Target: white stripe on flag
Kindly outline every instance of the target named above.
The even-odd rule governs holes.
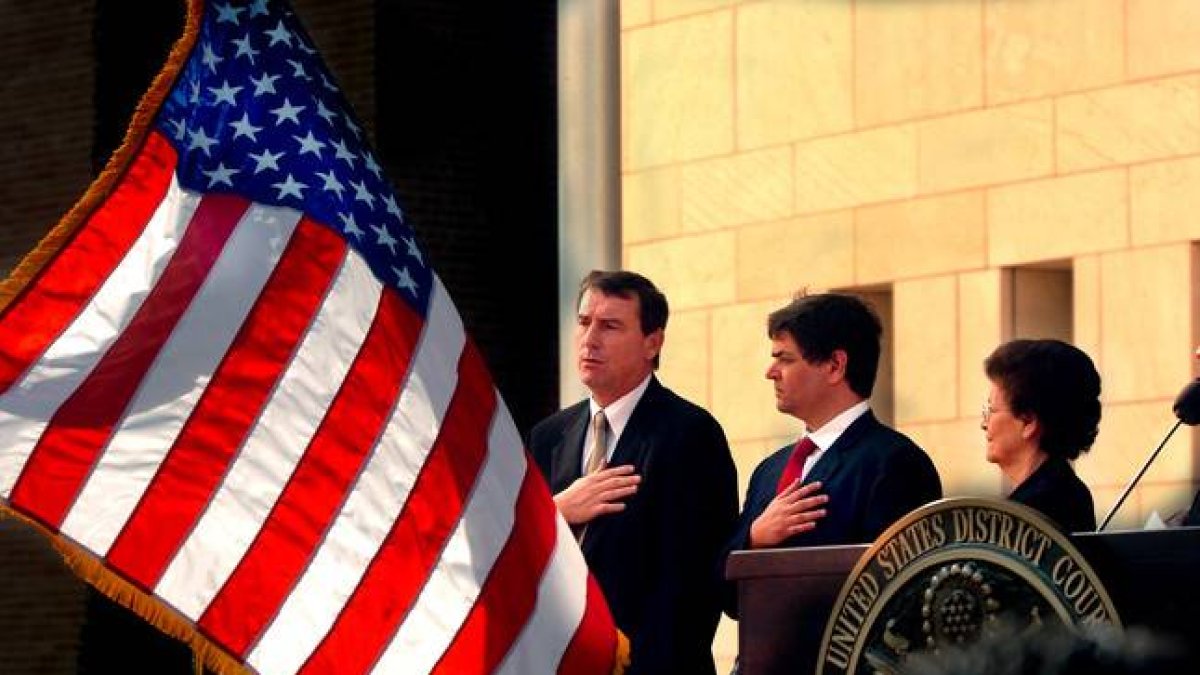
[[[462,515],[412,609],[372,671],[376,673],[424,673],[433,668],[466,620],[493,565],[508,539],[514,523],[515,505],[526,469],[522,443],[502,407],[498,406],[493,417],[488,439],[488,454]]]
[[[88,304],[21,379],[0,397],[0,486],[0,497],[8,498],[21,471],[53,415],[89,375],[119,335],[128,325],[168,264],[199,203],[198,197],[182,191],[173,176],[166,195],[140,235]]]
[[[152,365],[96,467],[65,519],[61,530],[100,555],[105,555],[117,537],[204,391],[274,268],[262,261],[277,262],[300,218],[298,210],[256,206],[247,211],[230,237],[208,277]]]
[[[382,544],[409,495],[417,475],[435,441],[457,383],[457,367],[465,342],[462,323],[440,281],[435,276],[426,321],[403,391],[376,448],[312,562],[247,660],[262,673],[283,674],[296,672],[328,632]]]
[[[551,673],[555,672],[586,611],[588,571],[585,561],[566,522],[558,515],[557,520],[557,532],[555,548],[538,588],[538,596],[532,615],[515,641],[497,671],[497,675],[525,675],[529,673]]]
[[[230,469],[199,522],[165,572],[155,591],[187,616],[198,619],[236,567],[257,534],[333,400],[373,321],[382,287],[360,256],[352,251],[348,253],[329,292],[301,344]]]

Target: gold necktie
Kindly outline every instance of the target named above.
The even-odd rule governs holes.
[[[592,418],[592,425],[593,439],[586,462],[583,475],[589,475],[604,468],[607,458],[607,421],[603,410],[598,410]]]

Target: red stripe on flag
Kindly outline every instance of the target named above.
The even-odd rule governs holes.
[[[243,655],[266,628],[311,559],[388,420],[400,392],[422,325],[420,317],[392,290],[381,295],[378,313],[350,370],[328,412],[251,547],[198,622],[206,632],[233,653]]]
[[[527,469],[516,505],[514,527],[463,626],[432,672],[448,675],[471,672],[491,672],[497,667],[526,623],[536,604],[539,582],[555,547],[556,535],[556,519],[550,496],[537,471]]]
[[[612,672],[615,665],[617,642],[616,629],[602,592],[594,578],[589,574],[587,580],[587,595],[585,613],[560,662],[557,672],[562,675],[606,675]]]
[[[0,352],[0,393],[4,392],[18,380],[72,321],[104,282],[140,235],[169,188],[177,159],[175,151],[158,133],[152,133],[130,164],[117,189],[92,213],[57,254],[8,306],[0,319],[0,343],[5,346]]]
[[[459,363],[459,382],[443,421],[441,431],[402,510],[373,561],[330,630],[301,669],[301,673],[367,672],[388,644],[425,583],[450,534],[454,530],[487,452],[489,431],[496,404],[491,382],[477,349],[468,341]]]
[[[304,217],[299,224],[250,313],[179,436],[107,555],[108,563],[147,589],[154,587],[202,513],[283,372],[316,313],[345,257],[345,241],[328,228]]]
[[[78,389],[59,408],[32,453],[12,491],[11,503],[50,527],[57,530],[150,366],[201,286],[249,203],[245,198],[216,194],[203,197],[174,256],[130,323]]]

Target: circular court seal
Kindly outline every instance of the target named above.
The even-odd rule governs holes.
[[[1107,623],[1121,625],[1116,609],[1094,571],[1063,534],[1039,512],[1006,499],[956,498],[938,501],[915,510],[886,530],[860,559],[842,587],[825,630],[816,668],[817,675],[900,673],[909,654],[973,641],[1001,624],[1030,625],[1052,620],[1070,624]]]

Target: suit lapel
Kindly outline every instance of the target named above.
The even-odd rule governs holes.
[[[568,487],[581,476],[582,467],[581,462],[583,443],[588,423],[588,405],[585,401],[577,406],[579,409],[567,427],[562,439],[558,460],[553,466],[553,474],[551,478],[552,489],[556,493]]]
[[[632,412],[614,450],[609,465],[631,464],[638,465],[637,458],[642,455],[641,448],[649,441],[650,435],[647,431],[650,421],[654,417],[658,399],[661,395],[663,389],[656,378],[652,376],[648,386]]]
[[[853,422],[838,438],[834,443],[821,457],[806,478],[805,482],[827,481],[836,474],[838,470],[845,462],[849,453],[868,430],[878,423],[870,409]]]

